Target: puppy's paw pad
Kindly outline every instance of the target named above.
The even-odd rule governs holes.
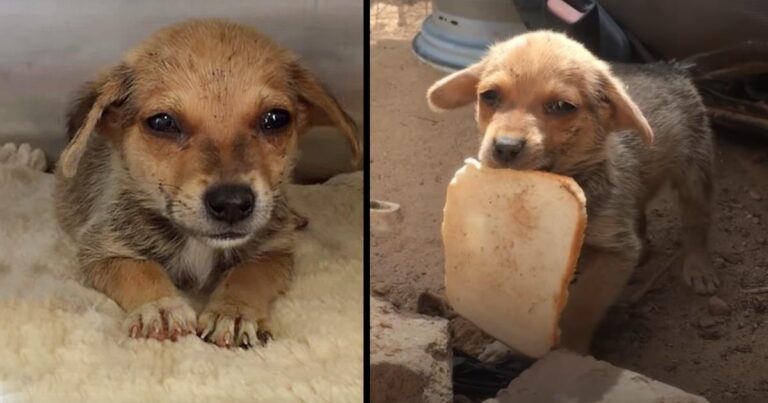
[[[697,294],[704,295],[710,295],[715,293],[720,284],[720,281],[711,266],[706,260],[698,259],[687,259],[683,265],[683,279],[687,285],[693,289]]]
[[[194,310],[180,297],[167,297],[142,305],[128,314],[125,323],[125,327],[128,331],[129,336],[133,338],[151,338],[159,340],[169,339],[175,341],[180,337],[195,333],[196,317]]]
[[[498,341],[495,341],[485,346],[485,347],[478,357],[479,360],[485,363],[498,363],[510,358],[513,354],[512,350],[502,343]]]
[[[265,329],[260,328],[258,321],[253,319],[253,315],[248,314],[232,308],[207,308],[200,316],[198,320],[198,335],[205,341],[219,346],[228,348],[233,347],[250,348],[257,344],[264,345],[272,338],[271,333]]]
[[[27,143],[22,144],[19,146],[13,143],[6,143],[0,147],[0,164],[19,165],[26,166],[37,171],[45,171],[47,168],[47,162],[44,154],[41,149],[34,149]]]

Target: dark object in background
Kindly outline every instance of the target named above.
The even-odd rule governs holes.
[[[616,62],[645,62],[654,61],[655,57],[630,33],[626,31],[594,0],[513,0],[521,18],[528,29],[549,29],[566,32],[572,37],[582,43],[591,51],[603,59]]]
[[[768,138],[768,42],[747,41],[733,46],[689,57],[682,62],[690,72],[701,94],[713,125],[720,128],[756,137]]]
[[[453,387],[455,395],[462,395],[474,400],[482,400],[495,397],[498,391],[508,386],[510,382],[533,364],[535,360],[519,356],[514,356],[500,363],[494,364],[483,363],[459,350],[453,349]]]

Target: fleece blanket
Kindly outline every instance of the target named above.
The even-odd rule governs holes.
[[[0,336],[0,402],[363,402],[363,181],[362,173],[342,174],[321,185],[288,187],[288,196],[296,210],[310,219],[310,225],[298,238],[294,281],[286,296],[275,302],[272,319],[274,340],[266,346],[248,350],[219,348],[191,336],[177,342],[129,339],[121,328],[124,311],[108,297],[78,284],[74,248],[57,226],[52,207],[53,175],[41,172],[39,161],[18,150],[0,150]]]

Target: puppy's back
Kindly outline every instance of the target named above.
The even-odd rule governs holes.
[[[647,65],[629,64],[611,64],[614,74],[625,84],[627,92],[645,116],[654,133],[654,144],[650,147],[645,147],[633,138],[637,136],[625,136],[621,139],[623,143],[637,149],[645,179],[651,183],[660,181],[665,173],[682,166],[681,161],[691,161],[705,169],[711,162],[713,142],[705,107],[700,96],[687,71],[680,65],[662,62]]]
[[[652,127],[666,128],[673,122],[677,125],[699,128],[706,123],[706,112],[700,96],[687,71],[680,65],[662,62],[643,65],[635,64],[612,64],[611,68],[626,86],[627,91],[632,99],[639,107]]]

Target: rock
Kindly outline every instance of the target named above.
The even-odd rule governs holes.
[[[371,296],[370,333],[370,372],[371,402],[378,403],[390,402],[439,403],[452,401],[452,358],[449,346],[448,323],[445,319],[416,316],[406,316],[397,312],[392,305]]]
[[[701,319],[700,319],[696,325],[696,326],[700,328],[705,329],[713,327],[722,323],[722,318],[717,318],[705,317]]]
[[[390,292],[392,287],[391,284],[383,283],[382,283],[371,286],[371,290],[375,296],[387,296]]]
[[[714,316],[726,316],[731,314],[731,308],[728,303],[716,296],[712,296],[708,302],[708,309],[710,314]]]
[[[511,382],[509,386],[498,393],[496,398],[484,401],[490,403],[535,402],[540,403],[573,402],[607,403],[626,402],[707,403],[706,399],[631,371],[613,366],[609,363],[562,350],[557,350],[548,354]]]
[[[699,337],[706,340],[718,340],[722,338],[723,334],[723,332],[719,329],[716,328],[712,329],[700,329],[698,333]]]
[[[754,190],[750,190],[748,193],[751,198],[758,201],[762,199],[761,195],[755,191]]]
[[[423,315],[430,316],[442,317],[450,320],[454,315],[444,298],[430,291],[424,291],[419,296],[417,303],[417,312]]]
[[[370,200],[370,207],[369,211],[370,219],[371,233],[378,235],[390,235],[398,229],[403,219],[402,213],[399,204],[381,200]]]

